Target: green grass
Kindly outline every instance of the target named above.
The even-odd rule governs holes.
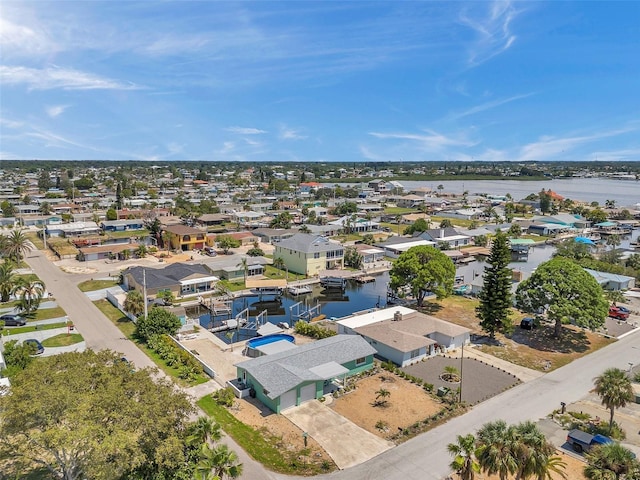
[[[43,250],[44,248],[44,243],[41,237],[35,232],[30,232],[25,235],[34,245],[38,250]]]
[[[384,214],[389,214],[402,215],[412,213],[419,213],[416,209],[401,207],[388,207],[384,209]]]
[[[82,282],[78,284],[78,288],[83,292],[88,292],[102,289],[112,287],[118,285],[118,281],[116,277],[112,280],[93,280],[93,279]]]
[[[25,281],[29,282],[40,281],[39,277],[35,274],[31,273],[32,274],[20,274],[16,275],[17,278],[22,279]]]
[[[264,275],[269,278],[276,279],[286,279],[289,281],[302,280],[306,278],[306,276],[302,274],[299,274],[289,271],[287,275],[286,270],[281,270],[276,268],[271,265],[265,265],[265,271]]]
[[[227,280],[220,280],[220,284],[222,285],[231,292],[233,292],[240,291],[245,289],[245,284],[243,280],[239,282],[235,282]]]
[[[457,226],[468,228],[472,224],[473,220],[460,219],[454,218],[446,218],[451,221],[452,225]],[[440,224],[446,217],[431,216],[431,229],[438,228]],[[482,226],[482,222],[475,222]]]
[[[237,419],[223,406],[219,405],[209,394],[197,402],[198,406],[208,415],[250,455],[268,469],[278,473],[291,474],[306,474],[321,473],[320,465],[309,462],[303,463],[294,460],[300,452],[287,452],[287,448],[278,448],[277,443],[283,439],[266,438],[263,432],[241,422]]]
[[[5,328],[4,329],[2,334],[9,337],[6,338],[10,339],[12,335],[31,332],[38,330],[40,331],[66,327],[67,326],[66,322],[58,322],[53,324],[37,325],[19,327]]]
[[[3,303],[0,303],[0,307],[4,309],[5,308],[13,308],[17,307],[20,302],[19,300],[14,300],[12,301],[7,302]]]
[[[125,231],[109,232],[105,234],[109,238],[120,238],[141,237],[145,237],[149,235],[149,231],[146,229],[139,230],[127,230]]]
[[[66,312],[59,306],[51,308],[40,308],[34,313],[28,317],[27,321],[30,322],[55,318],[66,317]]]
[[[60,334],[53,337],[47,338],[41,342],[44,347],[60,347],[67,346],[82,342],[84,340],[81,334]]]
[[[156,365],[161,370],[176,381],[175,382],[183,386],[193,386],[207,382],[210,378],[204,374],[199,375],[196,380],[187,382],[179,377],[179,370],[166,364],[157,353],[148,347],[135,336],[135,324],[118,309],[105,299],[93,302],[100,311],[115,324],[126,337],[137,345]]]

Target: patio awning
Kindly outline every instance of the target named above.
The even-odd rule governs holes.
[[[217,281],[219,280],[219,278],[215,276],[207,276],[209,277],[204,277],[196,278],[192,279],[182,280],[178,283],[182,286],[192,285],[196,284],[207,283]]]
[[[575,242],[580,243],[591,245],[595,245],[595,242],[592,240],[588,238],[584,237],[575,237]]]
[[[313,373],[322,379],[327,380],[338,377],[345,374],[349,373],[349,370],[336,362],[332,361],[327,363],[316,366],[308,369]]]

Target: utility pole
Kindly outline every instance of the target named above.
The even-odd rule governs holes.
[[[464,340],[463,338],[461,357],[460,379],[459,396],[459,401],[461,404],[462,400],[462,396],[463,378],[463,370],[464,350]]]

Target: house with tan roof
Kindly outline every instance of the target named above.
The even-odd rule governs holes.
[[[470,341],[470,330],[466,328],[405,307],[392,307],[379,310],[375,310],[336,321],[339,334],[353,334],[362,336],[370,345],[376,349],[378,355],[402,367],[419,361],[440,352],[447,351],[459,348]]]

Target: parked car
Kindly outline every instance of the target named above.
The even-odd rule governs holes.
[[[35,354],[38,355],[44,353],[44,348],[42,344],[36,339],[27,339],[22,342],[26,345],[33,345],[35,349]]]
[[[4,322],[4,326],[23,326],[27,323],[25,318],[19,315],[15,314],[7,314],[0,316],[0,321]]]
[[[620,305],[614,305],[611,307],[614,307],[623,312],[624,313],[630,314],[631,312],[631,310],[624,306]]]
[[[614,306],[611,306],[608,313],[609,317],[610,317],[621,320],[627,320],[629,317],[629,313],[622,310],[618,307]]]
[[[612,439],[606,436],[600,434],[592,435],[586,432],[576,429],[569,431],[566,442],[570,444],[575,452],[580,453],[585,452],[598,445],[603,445],[613,443]]]
[[[531,330],[537,326],[535,319],[531,317],[526,317],[521,320],[520,324],[520,328],[523,329],[527,330]]]
[[[204,248],[204,251],[206,255],[213,257],[217,256],[217,254],[215,250],[211,247],[208,247],[208,246]]]

